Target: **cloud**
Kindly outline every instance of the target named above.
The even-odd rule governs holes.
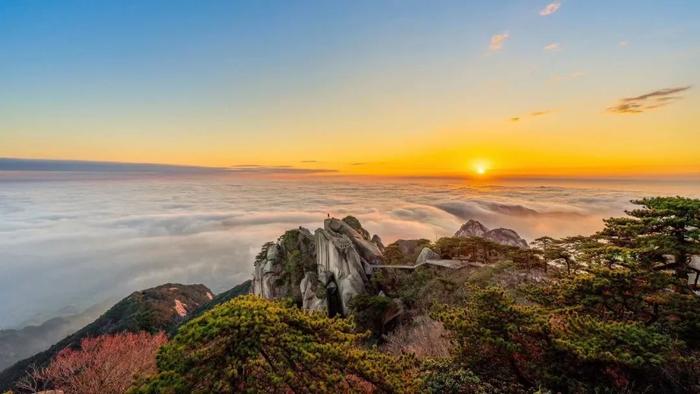
[[[490,51],[497,51],[501,50],[505,42],[509,37],[509,33],[508,32],[504,32],[502,33],[493,35],[490,40],[490,44],[489,47]]]
[[[528,113],[530,114],[523,115],[519,115],[511,117],[510,120],[512,122],[517,122],[525,118],[526,117],[538,117],[547,115],[551,114],[555,112],[554,110],[541,110],[539,111],[535,111]]]
[[[665,88],[634,97],[623,98],[619,100],[617,104],[606,109],[610,112],[621,114],[636,114],[665,106],[682,98],[677,94],[689,90],[692,86],[685,86],[683,87]]]
[[[280,166],[246,165],[237,165],[229,167],[210,167],[175,165],[143,163],[106,162],[90,161],[60,160],[0,158],[0,171],[60,172],[73,173],[78,176],[99,177],[99,174],[120,174],[126,176],[142,174],[226,174],[248,174],[265,175],[288,174],[312,174],[338,172],[334,169],[302,168],[284,165]],[[306,161],[310,163],[316,161]]]
[[[618,46],[621,47],[627,47],[629,43],[625,40],[621,40],[620,42],[619,40]]]
[[[548,51],[558,51],[560,48],[560,44],[555,42],[547,45],[543,48],[543,50]]]
[[[551,3],[547,5],[541,10],[540,9],[539,15],[544,16],[552,15],[553,14],[558,11],[561,5],[562,4],[558,1]]]
[[[0,170],[23,171],[55,171],[78,172],[139,172],[162,173],[189,173],[222,172],[227,170],[222,167],[210,167],[139,163],[110,162],[68,160],[21,159],[16,158],[0,158]]]
[[[228,173],[258,175],[289,175],[298,174],[296,175],[310,174],[331,173],[338,172],[338,170],[332,169],[298,168],[300,167],[284,166],[274,166],[252,165],[236,165],[226,169]]]
[[[275,239],[287,229],[303,226],[313,230],[322,225],[327,213],[339,217],[351,214],[359,218],[367,229],[389,243],[399,238],[435,238],[452,234],[469,218],[481,219],[487,227],[512,227],[528,240],[544,235],[560,236],[592,233],[601,227],[601,218],[622,213],[637,192],[619,192],[600,189],[524,186],[492,186],[480,188],[452,181],[389,180],[385,181],[335,180],[323,177],[276,180],[232,176],[197,176],[188,177],[122,178],[44,182],[0,182],[0,248],[2,255],[0,270],[0,329],[55,317],[66,305],[81,310],[108,299],[122,298],[131,292],[168,282],[203,283],[216,292],[228,289],[250,277],[254,258],[263,243]],[[262,166],[239,166],[248,169]]]

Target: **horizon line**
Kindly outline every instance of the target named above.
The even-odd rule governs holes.
[[[551,174],[544,171],[522,172],[495,172],[485,175],[480,175],[467,172],[446,172],[430,174],[394,174],[345,172],[335,168],[321,168],[299,167],[291,165],[236,164],[229,166],[209,166],[181,164],[110,161],[71,159],[40,159],[34,158],[0,157],[0,171],[33,172],[68,172],[105,173],[118,172],[183,174],[208,173],[219,174],[307,176],[389,178],[420,179],[466,179],[482,181],[501,180],[513,180],[532,181],[541,180],[614,181],[637,180],[672,180],[695,179],[700,177],[700,170],[692,170],[677,172],[642,171],[628,172],[613,170],[608,174],[600,173],[601,168],[577,168],[575,172],[563,172],[567,169],[551,169]]]

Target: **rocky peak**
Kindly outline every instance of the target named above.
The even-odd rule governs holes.
[[[330,218],[326,219],[322,228],[317,229],[313,235],[306,229],[290,230],[275,243],[266,244],[256,260],[253,283],[254,293],[266,298],[292,297],[303,309],[318,310],[326,310],[332,315],[337,313],[344,314],[349,313],[349,300],[356,295],[365,293],[369,283],[367,274],[372,264],[382,264],[383,258],[381,240],[376,236],[372,237],[356,218],[349,216],[342,219]]]
[[[490,230],[477,220],[470,219],[456,232],[454,236],[459,238],[476,237],[483,238],[504,245],[522,248],[528,248],[527,242],[519,236],[517,232],[511,229],[503,228],[499,228]]]
[[[515,231],[511,229],[502,228],[498,228],[489,231],[484,234],[483,238],[490,240],[503,245],[512,246],[526,249],[528,247],[528,243],[518,235]]]
[[[470,219],[460,227],[460,229],[456,232],[454,236],[459,238],[474,237],[481,237],[490,230],[477,220]]]

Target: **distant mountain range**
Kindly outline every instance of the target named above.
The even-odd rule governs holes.
[[[0,330],[0,371],[17,361],[47,349],[52,345],[93,321],[107,309],[111,303],[99,303],[79,313],[72,313],[52,318],[41,323],[28,325],[21,328]]]
[[[202,172],[222,171],[227,168],[161,164],[143,163],[109,162],[93,161],[71,160],[24,159],[16,158],[0,158],[0,171],[84,171],[107,172]]]

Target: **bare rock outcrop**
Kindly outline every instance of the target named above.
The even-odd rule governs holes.
[[[490,240],[503,245],[512,246],[527,249],[529,244],[517,234],[518,233],[511,229],[501,228],[497,228],[499,229],[494,229],[487,232],[483,235],[483,238]]]
[[[316,258],[314,237],[308,229],[300,227],[286,232],[275,242],[266,243],[256,258],[253,285],[254,294],[267,298],[292,298],[298,305],[302,305],[302,291],[300,287],[301,282],[307,272],[316,272]]]
[[[375,244],[382,253],[384,252],[385,248],[384,244],[383,244],[382,240],[379,236],[379,235],[376,234],[372,236],[371,242]]]
[[[265,244],[255,263],[254,282],[254,293],[265,298],[293,298],[301,308],[309,310],[325,310],[331,315],[349,313],[350,301],[356,295],[366,293],[369,283],[367,273],[371,271],[371,265],[383,263],[383,253],[379,236],[372,237],[356,218],[349,216],[343,219],[330,218],[325,220],[323,228],[317,229],[313,235],[307,229],[290,230],[275,243]]]
[[[460,229],[456,232],[454,236],[459,238],[474,237],[481,237],[490,230],[477,220],[470,219],[460,227]]]
[[[363,227],[356,228],[347,222],[353,223],[353,222],[358,220],[352,217],[348,217],[342,220],[332,218],[324,220],[324,228],[326,231],[347,236],[354,246],[357,251],[366,262],[374,264],[381,263],[382,259],[382,253],[378,246],[371,241],[369,234]],[[348,220],[348,218],[351,218],[355,220]]]
[[[483,238],[497,243],[503,245],[517,247],[527,249],[529,244],[517,234],[514,230],[505,228],[499,228],[490,230],[477,220],[470,219],[460,227],[454,236],[459,238],[476,237]]]
[[[356,295],[365,293],[368,280],[363,261],[353,243],[347,235],[323,229],[317,229],[315,234],[316,240],[318,272],[319,279],[324,279],[325,283],[319,283],[327,289],[327,305],[329,309],[329,314],[341,313],[345,315],[349,313],[349,301]],[[333,306],[339,303],[341,310],[334,310]],[[310,305],[305,305],[304,309],[312,309]]]
[[[279,245],[275,243],[268,243],[264,245],[255,262],[255,269],[253,285],[253,293],[261,297],[271,299],[285,296],[288,288],[279,286],[279,282],[281,279],[283,268],[279,256]]]
[[[421,251],[416,260],[416,265],[422,264],[427,262],[427,260],[431,260],[440,259],[440,255],[435,252],[429,248],[428,247],[424,247]]]

